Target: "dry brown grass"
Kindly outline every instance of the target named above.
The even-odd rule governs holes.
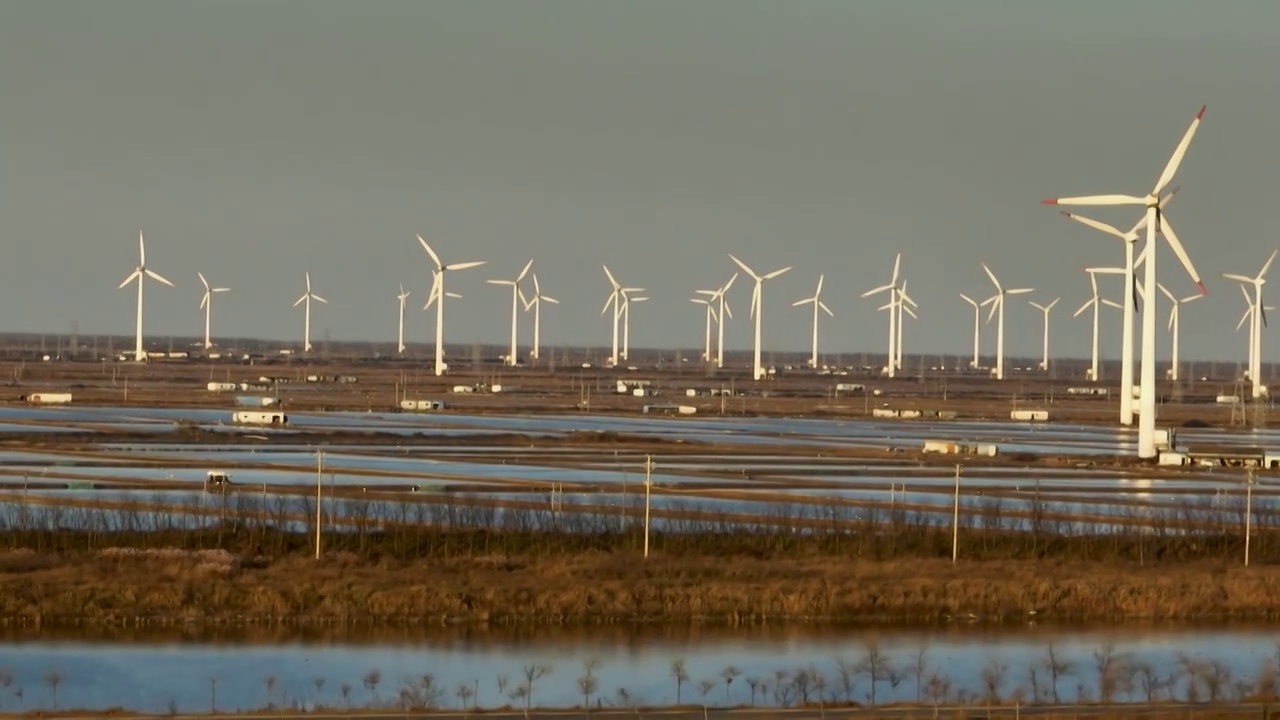
[[[1197,618],[1271,619],[1280,616],[1280,572],[1268,567],[1242,568],[1209,561],[1156,568],[1090,563],[1029,561],[963,562],[954,567],[946,560],[834,561],[829,557],[773,558],[694,556],[641,558],[629,553],[587,553],[575,556],[476,559],[472,557],[367,563],[353,558],[253,560],[211,571],[207,560],[194,556],[27,555],[25,563],[0,562],[0,615],[13,622],[46,625],[139,625],[173,623],[387,623],[404,624],[460,622],[503,624],[662,623],[845,622],[932,622],[949,619],[1023,619],[1032,610],[1042,619]]]

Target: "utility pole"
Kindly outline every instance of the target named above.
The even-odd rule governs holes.
[[[1244,566],[1248,567],[1249,563],[1251,528],[1251,503],[1252,487],[1254,483],[1254,471],[1252,467],[1247,470],[1246,483],[1246,495],[1245,528]]]
[[[316,514],[315,559],[320,561],[321,555],[321,531],[322,517],[321,513],[322,503],[322,484],[323,462],[323,450],[317,451],[317,469]]]
[[[960,489],[960,483],[961,467],[958,463],[955,467],[955,481],[953,513],[952,555],[952,561],[953,565],[956,563],[958,554],[958,524]]]
[[[649,557],[650,517],[650,500],[651,478],[651,470],[655,466],[650,455],[646,455],[645,496],[644,544],[644,558]]]

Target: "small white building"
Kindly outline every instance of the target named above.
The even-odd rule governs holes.
[[[232,417],[233,422],[239,424],[267,425],[278,426],[286,425],[288,422],[288,417],[281,411],[236,411]]]
[[[41,393],[34,393],[20,398],[27,402],[35,404],[70,404],[72,401],[72,393],[63,393],[43,392]]]
[[[237,383],[227,382],[209,382],[206,389],[210,392],[228,392],[237,390],[238,388]]]

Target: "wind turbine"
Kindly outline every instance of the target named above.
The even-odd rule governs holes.
[[[534,312],[534,322],[533,345],[530,357],[535,360],[540,357],[540,309],[543,302],[554,304],[560,304],[557,299],[542,294],[536,273],[532,274],[532,280],[534,287],[534,295],[524,302],[526,312],[532,308]]]
[[[1171,365],[1168,375],[1170,380],[1175,381],[1179,380],[1179,330],[1180,314],[1179,310],[1181,304],[1199,299],[1202,295],[1196,294],[1179,299],[1175,296],[1162,284],[1157,284],[1158,289],[1171,301],[1168,325],[1168,329],[1171,335]]]
[[[306,279],[306,291],[293,305],[294,308],[301,304],[305,303],[304,314],[304,339],[303,348],[304,352],[309,352],[313,349],[309,338],[310,334],[311,300],[314,300],[327,305],[327,300],[313,293],[309,274],[309,270],[305,275]]]
[[[139,247],[140,257],[139,264],[131,274],[120,284],[119,288],[123,288],[131,282],[136,279],[138,284],[137,299],[135,347],[135,362],[145,362],[147,357],[143,347],[143,289],[145,277],[149,277],[164,284],[174,287],[173,283],[146,267],[145,258],[145,248],[142,231],[139,231]]]
[[[1237,333],[1246,321],[1250,321],[1256,315],[1256,310],[1254,300],[1249,294],[1243,285],[1239,285],[1246,304],[1246,311],[1242,316],[1236,327]],[[1259,344],[1259,335],[1255,332],[1256,328],[1254,324],[1250,322],[1249,343],[1249,358],[1252,359]],[[1264,306],[1262,310],[1263,315],[1268,309],[1273,311],[1277,308],[1270,306]],[[1256,384],[1256,380],[1250,375],[1250,381]],[[1252,369],[1247,369],[1245,373],[1251,373]]]
[[[1049,319],[1050,313],[1054,306],[1059,302],[1060,298],[1056,298],[1046,306],[1035,302],[1028,303],[1044,313],[1043,352],[1043,358],[1040,364],[1040,368],[1045,371],[1049,371]]]
[[[978,368],[980,364],[980,343],[981,311],[979,303],[966,295],[962,293],[960,297],[973,306],[975,312],[974,327],[974,336],[973,359],[970,364],[970,368]]]
[[[1202,107],[1193,120],[1151,191],[1144,196],[1112,195],[1085,196],[1044,200],[1045,204],[1068,205],[1138,205],[1146,207],[1146,243],[1147,253],[1143,285],[1148,291],[1157,285],[1156,262],[1156,234],[1163,234],[1200,289],[1201,295],[1207,292],[1175,233],[1162,214],[1160,194],[1173,178],[1206,111],[1206,107]],[[1138,454],[1140,458],[1155,458],[1158,454],[1155,441],[1156,392],[1155,353],[1156,331],[1154,312],[1143,313],[1142,336],[1142,356],[1140,390]]]
[[[629,313],[631,304],[641,302],[648,301],[650,297],[628,297],[625,292],[629,291],[634,292],[644,290],[642,289],[624,289],[622,305],[623,329],[622,360],[629,360]]]
[[[1092,290],[1091,298],[1084,303],[1072,316],[1077,317],[1092,306],[1093,312],[1093,321],[1092,344],[1091,366],[1088,372],[1089,379],[1093,382],[1098,382],[1100,378],[1099,367],[1099,316],[1100,304],[1124,310],[1122,305],[1113,301],[1101,298],[1099,294],[1096,275],[1100,269],[1087,269],[1090,279]],[[1126,269],[1118,269],[1120,273],[1127,273]],[[1132,293],[1125,292],[1131,297]],[[1130,390],[1130,399],[1133,392]]]
[[[762,276],[757,274],[739,259],[731,254],[728,256],[745,272],[755,281],[752,297],[751,312],[755,322],[754,327],[753,379],[758,380],[763,379],[766,374],[761,364],[761,335],[762,313],[762,288],[765,281],[775,278],[790,270],[792,266],[787,266],[768,273]]]
[[[1066,217],[1092,228],[1119,238],[1125,242],[1125,267],[1121,270],[1125,277],[1125,290],[1123,302],[1121,371],[1121,386],[1131,388],[1126,392],[1122,392],[1120,398],[1120,425],[1132,426],[1134,415],[1133,401],[1134,341],[1134,315],[1138,310],[1138,285],[1135,273],[1137,263],[1135,259],[1135,248],[1140,232],[1147,226],[1147,217],[1145,213],[1127,233],[1105,223],[1065,211],[1059,211]],[[1168,205],[1180,188],[1175,187],[1160,201],[1162,209]]]
[[[486,261],[473,261],[444,265],[437,254],[419,233],[417,239],[428,254],[435,265],[432,287],[427,302],[424,306],[425,311],[435,301],[437,310],[436,327],[434,371],[436,376],[442,376],[446,368],[443,357],[444,298],[449,297],[461,297],[445,291],[445,272],[466,269],[484,265]]]
[[[818,331],[819,309],[826,312],[829,316],[834,317],[832,311],[821,301],[820,296],[825,275],[820,274],[814,296],[797,301],[792,304],[794,308],[805,304],[813,304],[812,346],[811,351],[810,367],[816,369],[818,365]]]
[[[705,306],[705,331],[704,352],[702,355],[704,362],[711,362],[711,349],[712,325],[713,321],[717,322],[715,306],[712,299],[702,298],[691,298],[691,302]],[[717,291],[711,290],[699,290],[695,293],[704,294],[709,294],[714,297]]]
[[[890,283],[875,288],[863,293],[861,297],[866,298],[886,291],[890,292],[890,302],[879,309],[889,309],[889,343],[887,357],[887,374],[889,378],[895,378],[898,365],[896,357],[898,342],[897,338],[899,313],[895,311],[897,300],[897,285],[900,273],[901,253],[899,252],[896,257]]]
[[[625,288],[620,285],[607,267],[602,265],[605,273],[612,287],[612,290],[601,311],[602,317],[612,306],[613,310],[612,327],[612,344],[611,365],[616,367],[621,359],[627,359],[626,348],[619,354],[619,323],[628,313],[627,293],[634,292],[642,292],[644,288]]]
[[[399,302],[398,335],[398,353],[403,354],[406,348],[404,340],[404,324],[406,301],[410,294],[410,292],[404,290],[402,283],[399,287],[400,291],[397,297]]]
[[[228,292],[229,288],[221,287],[212,289],[201,272],[196,272],[205,289],[200,306],[205,312],[204,348],[207,350],[212,347],[210,335],[210,321],[212,297],[213,293]]]
[[[919,306],[906,294],[906,283],[904,279],[901,284],[896,290],[897,301],[896,305],[897,319],[897,333],[895,353],[895,362],[898,370],[902,370],[903,344],[905,332],[904,312],[914,319],[919,319],[910,308]]]
[[[1026,294],[1032,292],[1033,288],[1004,289],[992,271],[984,263],[982,266],[996,288],[996,294],[984,301],[982,305],[992,304],[991,310],[988,316],[988,323],[998,312],[996,364],[995,372],[998,380],[1004,380],[1004,299],[1006,295]]]
[[[520,290],[519,285],[531,268],[533,260],[531,258],[523,268],[514,281],[510,280],[501,280],[491,279],[486,282],[490,284],[512,286],[511,325],[510,350],[508,357],[507,364],[514,367],[518,361],[518,317]]]
[[[724,362],[724,331],[726,318],[732,320],[732,312],[726,298],[727,291],[733,284],[738,276],[736,271],[725,284],[716,291],[710,291],[710,299],[711,303],[718,302],[719,307],[716,313],[718,335],[716,364],[717,368],[723,368]],[[697,291],[704,294],[709,291]]]
[[[1252,341],[1249,362],[1249,371],[1252,388],[1252,397],[1256,399],[1262,397],[1267,393],[1261,382],[1261,347],[1262,329],[1266,324],[1266,310],[1262,302],[1262,287],[1266,282],[1265,277],[1279,250],[1273,252],[1262,267],[1257,276],[1251,277],[1237,274],[1223,273],[1224,278],[1239,281],[1242,285],[1251,285],[1254,291],[1252,301],[1253,311],[1251,329]]]

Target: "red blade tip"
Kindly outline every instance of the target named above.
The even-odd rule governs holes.
[[[1202,281],[1197,284],[1201,295],[1203,296],[1207,295],[1207,289]]]
[[[1042,204],[1049,205],[1058,205],[1058,199],[1046,199],[1042,200]]]
[[[1198,120],[1202,119],[1202,118],[1205,113],[1207,109],[1207,104],[1203,105],[1199,112],[1197,113],[1196,118]]]

